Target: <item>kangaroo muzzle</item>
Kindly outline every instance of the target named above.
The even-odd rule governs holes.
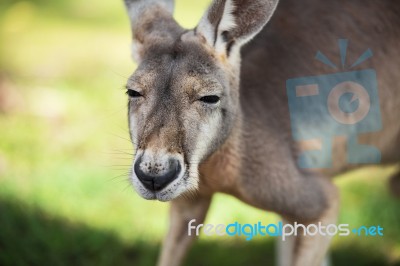
[[[162,190],[169,184],[179,176],[182,170],[181,164],[179,160],[171,156],[165,156],[165,155],[160,158],[153,156],[142,156],[138,157],[134,164],[134,170],[136,175],[145,188],[153,192]]]

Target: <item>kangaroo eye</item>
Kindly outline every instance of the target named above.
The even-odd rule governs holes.
[[[143,96],[143,95],[138,92],[138,91],[130,89],[127,89],[126,93],[129,97],[136,98]]]
[[[204,96],[199,99],[201,101],[208,104],[215,104],[219,102],[220,101],[220,97],[216,95],[206,95],[208,96]]]

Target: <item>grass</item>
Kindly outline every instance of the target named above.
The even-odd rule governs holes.
[[[126,100],[123,88],[126,79],[135,68],[130,58],[129,24],[124,12],[122,3],[109,1],[55,1],[47,3],[43,0],[27,1],[5,0],[0,5],[0,265],[132,265],[145,266],[154,264],[161,240],[167,229],[167,204],[143,200],[135,194],[126,179],[132,152],[126,128]],[[340,220],[355,226],[379,224],[385,228],[385,236],[381,238],[363,237],[334,238],[332,256],[333,265],[400,265],[400,203],[389,195],[385,185],[388,177],[394,169],[390,167],[363,170],[341,177],[336,181],[342,190],[342,208]],[[201,237],[189,254],[186,265],[269,265],[274,261],[274,243],[271,237],[247,242],[240,238],[209,238]],[[278,217],[247,206],[228,196],[218,195],[212,205],[207,221],[214,223],[277,221]],[[176,17],[184,26],[195,26],[208,1],[181,1],[177,3]]]

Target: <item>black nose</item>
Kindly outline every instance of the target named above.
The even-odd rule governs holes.
[[[151,163],[150,162],[142,164],[142,156],[135,161],[134,167],[134,171],[138,178],[146,188],[152,191],[158,191],[164,188],[175,179],[176,179],[181,171],[181,166],[178,160],[174,159],[169,159],[168,163],[165,164]]]

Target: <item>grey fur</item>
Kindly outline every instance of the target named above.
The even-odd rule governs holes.
[[[140,6],[147,12],[133,13],[133,29],[136,43],[140,41],[139,66],[128,82],[128,88],[139,90],[145,97],[129,101],[129,117],[136,117],[134,125],[130,125],[132,132],[137,131],[133,137],[139,150],[154,149],[164,149],[171,153],[181,154],[185,162],[185,176],[177,183],[163,192],[161,200],[172,200],[171,227],[159,263],[164,266],[179,265],[192,240],[185,233],[185,224],[192,217],[197,217],[199,223],[203,221],[213,194],[218,191],[230,194],[253,206],[280,214],[289,222],[314,223],[318,221],[335,223],[338,212],[338,194],[330,178],[354,167],[345,163],[346,146],[344,141],[339,140],[334,144],[335,163],[333,168],[325,170],[309,170],[299,169],[296,162],[301,147],[291,137],[290,123],[285,81],[290,78],[330,73],[327,67],[313,60],[316,51],[321,50],[331,58],[338,58],[336,39],[345,37],[351,40],[348,54],[359,54],[369,47],[374,51],[374,57],[362,66],[366,68],[374,68],[377,72],[383,127],[381,131],[362,135],[358,141],[377,147],[382,153],[382,164],[396,163],[400,162],[400,91],[399,84],[400,54],[400,2],[387,0],[328,0],[282,0],[268,24],[239,54],[243,41],[234,49],[216,50],[215,39],[210,42],[210,28],[222,39],[226,49],[230,43],[241,39],[250,40],[269,19],[278,1],[259,0],[250,2],[237,0],[233,13],[236,27],[222,34],[218,29],[225,1],[215,1],[196,30],[186,31],[178,26],[166,9]],[[288,265],[305,266],[316,266],[321,264],[329,243],[329,238],[310,238],[299,236],[295,242],[295,247],[288,248],[292,258]],[[203,95],[218,94],[221,98],[219,105],[210,107],[198,101]],[[246,7],[266,7],[265,12],[248,12]],[[139,190],[142,196],[155,199],[159,196]],[[260,23],[241,23],[245,17]],[[195,189],[195,196],[189,199],[180,195],[191,195]],[[210,125],[210,135],[205,134],[205,128]],[[392,183],[397,185],[397,175]],[[319,130],[318,125],[312,130]]]

